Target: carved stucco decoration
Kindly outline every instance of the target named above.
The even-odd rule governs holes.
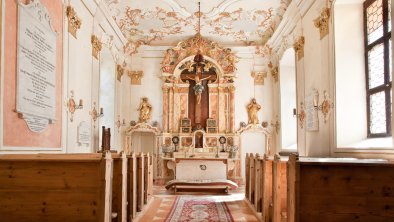
[[[263,71],[253,71],[251,74],[251,75],[254,79],[254,85],[264,85],[264,81],[267,76],[267,72]]]
[[[320,33],[320,39],[323,39],[329,32],[329,22],[330,12],[330,8],[324,8],[321,13],[320,16],[315,19],[314,22],[315,27],[319,29]]]
[[[324,96],[324,99],[320,106],[317,108],[322,112],[324,119],[324,123],[327,123],[327,121],[329,117],[332,110],[333,110],[334,104],[330,98],[328,92],[326,91],[323,92]]]
[[[142,5],[132,1],[105,0],[114,19],[128,40],[124,48],[125,53],[129,54],[133,54],[137,53],[140,46],[167,42],[171,39],[180,39],[185,37],[187,33],[194,32],[198,15],[195,2],[185,1],[179,3],[178,0],[164,0],[162,5],[148,0]],[[264,45],[271,36],[280,23],[287,8],[291,1],[289,0],[272,0],[266,1],[256,8],[254,5],[259,4],[259,0],[218,0],[216,1],[209,1],[202,4],[203,8],[201,15],[201,22],[203,35],[216,39],[220,38],[235,45],[242,45],[246,46],[253,45]]]
[[[143,76],[143,71],[128,71],[128,76],[129,76],[131,80],[130,84],[133,85],[141,85],[141,80]]]
[[[125,71],[123,67],[123,66],[118,64],[117,67],[117,80],[120,81],[121,81],[121,77],[122,77]]]
[[[99,55],[102,48],[102,43],[96,35],[92,35],[91,37],[92,51],[92,56],[96,58],[97,60],[99,57]]]
[[[274,80],[274,82],[278,82],[279,78],[279,67],[275,65],[274,66],[272,62],[271,61],[268,65],[268,67],[270,70],[270,72]]]
[[[77,38],[77,30],[81,28],[82,23],[81,19],[77,16],[75,11],[73,7],[69,6],[67,6],[66,9],[66,14],[68,18],[68,32],[75,38]]]
[[[304,50],[305,40],[304,36],[300,36],[295,42],[293,46],[297,56],[297,60],[299,61],[300,60],[304,57]]]
[[[235,65],[239,60],[237,56],[232,52],[230,48],[224,48],[218,45],[218,43],[209,40],[204,38],[197,34],[193,37],[188,39],[189,40],[179,42],[175,47],[168,49],[165,53],[164,58],[162,62],[162,71],[166,73],[173,73],[176,66],[184,59],[190,56],[195,55],[199,50],[203,54],[213,59],[220,65],[224,72],[224,74],[228,74],[232,73],[237,70]]]
[[[300,110],[299,114],[297,114],[298,119],[300,124],[300,128],[303,128],[305,123],[306,114],[304,106],[304,104],[302,101],[300,105]]]

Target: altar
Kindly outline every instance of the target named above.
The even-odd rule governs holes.
[[[212,167],[212,170],[216,169],[218,174],[211,172],[219,178],[240,181],[240,165],[239,136],[236,132],[234,114],[235,109],[234,98],[235,87],[234,85],[236,57],[229,48],[222,48],[215,42],[205,39],[198,34],[188,40],[179,42],[175,47],[166,50],[162,63],[163,117],[162,135],[158,142],[158,147],[161,158],[158,165],[157,181],[164,183],[176,178],[186,176],[181,171],[187,172],[186,168],[191,167],[189,173],[190,179],[199,178],[201,173],[206,176],[197,166],[202,165],[208,166],[221,163],[220,167]],[[182,165],[187,162],[192,164],[190,166]]]

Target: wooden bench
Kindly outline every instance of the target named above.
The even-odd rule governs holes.
[[[145,178],[144,187],[144,202],[146,205],[152,196],[153,192],[153,167],[152,156],[148,153],[144,155],[144,180]]]
[[[276,154],[273,161],[272,168],[272,221],[275,222],[287,221],[287,162],[288,158],[282,158],[277,154]]]
[[[262,157],[258,154],[247,154],[245,161],[246,167],[245,171],[246,180],[245,195],[250,204],[256,212],[261,213],[261,217],[262,221],[285,221],[287,212],[287,192],[286,185],[287,187],[286,174],[286,159],[277,155],[273,158],[266,155]]]
[[[113,160],[110,153],[106,153],[104,158],[99,154],[44,154],[32,155],[26,154],[4,155],[0,155],[0,213],[2,221],[90,221],[100,221],[111,222],[112,204],[111,193]]]
[[[255,185],[256,183],[255,202],[254,206],[257,212],[261,212],[262,220],[265,222],[272,221],[272,171],[273,160],[269,158],[266,154],[261,159],[260,155],[256,154],[255,164],[256,178]]]
[[[128,167],[127,186],[127,221],[129,222],[133,221],[131,220],[136,217],[137,207],[137,173],[136,166],[137,162],[136,159],[136,155],[137,154],[133,153],[129,155],[127,155],[128,162],[127,160]]]
[[[380,160],[352,160],[328,158],[299,158],[295,155],[291,155],[288,165],[288,187],[289,191],[288,204],[288,222],[331,221],[342,221],[383,222],[394,221],[394,163]]]
[[[145,195],[144,186],[145,188],[144,183],[145,178],[144,177],[144,170],[145,160],[144,155],[142,152],[136,156],[136,160],[137,180],[136,184],[137,192],[137,212],[141,212],[144,205],[144,197]]]
[[[112,188],[112,214],[113,222],[125,222],[127,217],[127,196],[128,166],[126,154],[122,152],[122,153],[118,154],[112,153],[113,163],[113,167]]]

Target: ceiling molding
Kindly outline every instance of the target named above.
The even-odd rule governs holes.
[[[164,0],[166,3],[170,5],[172,9],[184,17],[188,17],[192,16],[193,13],[192,13],[188,11],[177,2],[174,0]]]
[[[224,0],[224,1],[219,4],[219,5],[215,7],[209,12],[204,15],[208,18],[211,18],[226,10],[226,8],[230,6],[231,5],[236,2],[240,1],[242,0]]]

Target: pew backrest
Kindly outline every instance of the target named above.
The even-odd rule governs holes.
[[[112,173],[113,161],[110,154],[106,153],[105,158],[100,154],[26,154],[0,155],[0,210],[1,220],[8,221],[101,221],[107,222],[111,221],[111,211],[112,197],[111,199]]]

